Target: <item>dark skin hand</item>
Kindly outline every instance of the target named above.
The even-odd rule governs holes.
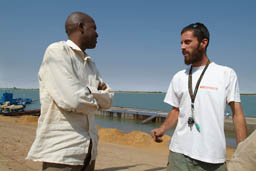
[[[103,82],[99,82],[98,89],[99,90],[106,90],[107,89],[107,85]]]

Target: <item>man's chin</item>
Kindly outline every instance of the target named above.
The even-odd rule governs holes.
[[[192,62],[188,62],[184,61],[184,62],[186,65],[190,65],[191,63]]]
[[[87,48],[88,49],[92,49],[96,48],[96,44],[94,45]]]
[[[185,58],[184,61],[184,62],[186,65],[190,65],[192,63],[191,60],[189,60]]]

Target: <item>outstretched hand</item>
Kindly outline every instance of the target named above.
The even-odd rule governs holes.
[[[162,137],[164,134],[164,130],[161,128],[156,128],[158,129],[154,129],[151,131],[151,135],[155,142],[160,143],[163,141]]]

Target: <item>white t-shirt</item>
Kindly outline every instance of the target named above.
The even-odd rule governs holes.
[[[174,107],[179,108],[179,113],[178,122],[170,143],[169,148],[171,151],[184,154],[194,159],[210,163],[221,163],[225,162],[226,152],[226,146],[224,130],[224,115],[226,104],[232,101],[240,102],[240,96],[238,83],[236,73],[229,67],[218,65],[212,62],[208,67],[200,83],[194,104],[194,115],[200,126],[200,132],[197,131],[194,124],[191,130],[187,122],[189,117],[191,117],[191,101],[188,89],[188,76],[190,67],[175,74],[171,82],[164,101]],[[195,86],[205,66],[200,67],[193,67],[192,74],[192,88],[194,93]]]

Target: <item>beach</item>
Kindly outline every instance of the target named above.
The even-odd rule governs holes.
[[[114,171],[118,170],[137,171],[158,171],[165,170],[168,156],[168,143],[170,139],[170,136],[164,136],[164,141],[161,143],[155,143],[149,134],[140,131],[136,131],[126,134],[117,129],[105,128],[100,128],[98,125],[100,139],[98,149],[98,155],[96,163],[96,171]],[[35,136],[38,116],[26,116],[16,117],[0,116],[0,171],[35,171],[41,169],[41,162],[33,162],[25,159],[30,147],[33,142]],[[234,148],[227,147],[227,159],[230,159],[236,149]]]

